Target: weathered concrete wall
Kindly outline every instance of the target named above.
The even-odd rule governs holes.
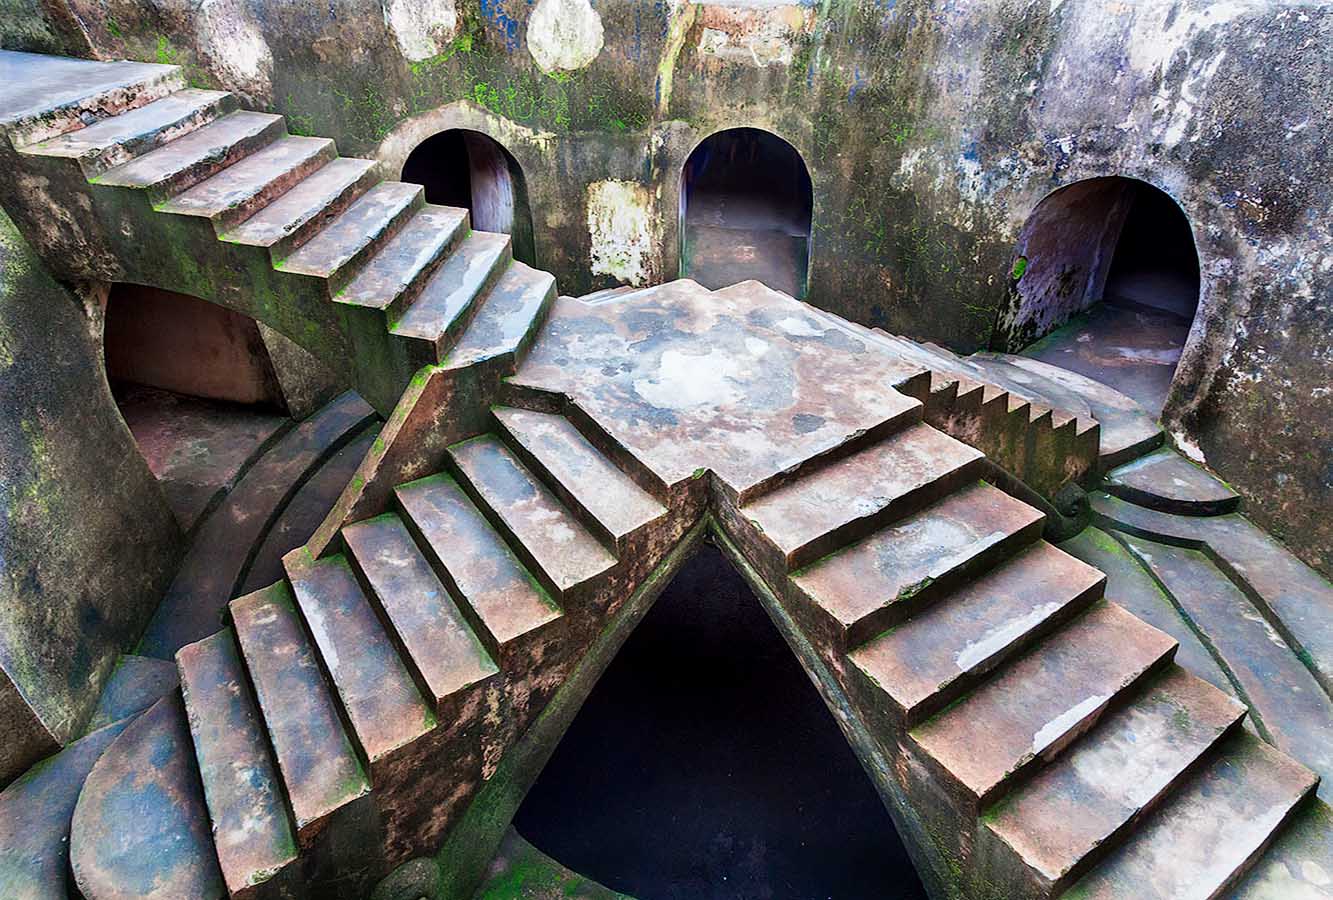
[[[0,786],[75,735],[89,714],[120,653],[132,646],[168,584],[178,557],[180,534],[169,507],[116,408],[104,377],[101,351],[102,309],[96,297],[80,298],[50,278],[7,216],[0,212],[0,735]]]
[[[212,0],[186,5],[166,0],[63,0],[100,54],[182,63],[196,82],[237,89],[251,104],[289,114],[295,130],[335,136],[344,152],[378,155],[394,168],[421,139],[445,127],[472,127],[501,141],[523,165],[533,212],[538,262],[575,294],[625,281],[654,282],[677,274],[680,166],[696,143],[719,129],[747,125],[769,129],[799,149],[810,169],[815,193],[809,300],[848,317],[967,351],[1007,337],[1009,277],[1021,228],[1042,197],[1079,179],[1118,174],[1146,180],[1176,198],[1193,223],[1202,269],[1201,306],[1167,411],[1174,433],[1246,493],[1258,518],[1282,531],[1307,558],[1330,569],[1333,525],[1313,512],[1333,502],[1330,322],[1329,151],[1333,14],[1322,3],[1194,0],[1100,3],[1089,0],[831,0],[817,5],[561,0],[335,0],[328,4],[275,4],[254,0]]]

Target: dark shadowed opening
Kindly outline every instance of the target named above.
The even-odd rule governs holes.
[[[738,128],[712,134],[695,148],[684,165],[681,185],[681,274],[714,289],[753,278],[800,299],[806,295],[813,200],[811,179],[799,152],[785,141],[763,130]]]
[[[532,221],[525,180],[519,163],[502,145],[485,134],[467,129],[451,129],[431,136],[414,149],[404,164],[401,177],[403,181],[424,185],[427,203],[470,209],[472,227],[477,230],[511,234],[514,258],[531,265],[536,265]]]
[[[746,584],[717,550],[707,545],[683,567],[608,667],[513,820],[520,834],[564,865],[611,888],[645,900],[668,898],[924,898],[925,894],[885,808],[809,678]]]
[[[1125,177],[1104,177],[1077,182],[1051,194],[1038,205],[1022,231],[1012,273],[1011,319],[1001,331],[1007,347],[1103,381],[1138,401],[1152,416],[1160,415],[1199,301],[1200,269],[1190,223],[1173,198],[1150,184]]]

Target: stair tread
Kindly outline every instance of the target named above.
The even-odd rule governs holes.
[[[94,123],[84,128],[63,134],[26,148],[23,152],[38,155],[83,159],[88,158],[104,159],[113,164],[126,161],[116,159],[106,153],[183,125],[218,108],[230,96],[229,92],[190,88],[178,91],[153,102]]]
[[[304,831],[370,790],[369,784],[322,676],[286,583],[282,582],[232,601],[230,607],[236,632],[292,806],[298,830]]]
[[[1014,772],[1039,758],[1048,758],[1093,724],[1113,699],[1167,658],[1176,645],[1173,639],[1114,605],[1100,600],[1085,614],[967,696],[911,732],[913,740],[976,797],[985,802]]]
[[[1209,749],[1241,720],[1246,709],[1227,695],[1175,665],[1127,706],[1115,711],[1057,761],[986,814],[986,825],[1050,883],[1057,882],[1172,787]]]
[[[394,237],[387,242],[336,297],[338,302],[378,309],[388,309],[421,274],[430,267],[466,224],[468,217],[467,209],[432,205],[426,205],[411,218]]]
[[[391,329],[396,335],[434,341],[442,337],[461,318],[472,303],[480,299],[477,295],[510,248],[510,237],[505,234],[474,231],[463,241],[431,277],[412,305]]]
[[[357,158],[338,157],[326,164],[249,218],[226,231],[220,238],[225,241],[254,246],[269,247],[294,234],[318,216],[376,168],[375,161]]]
[[[742,514],[760,526],[766,537],[790,558],[820,538],[854,522],[893,512],[906,498],[947,478],[967,472],[984,458],[979,451],[925,424],[914,424],[880,442],[786,484],[743,507]]]
[[[1222,481],[1170,449],[1163,449],[1118,467],[1106,475],[1107,490],[1126,499],[1167,512],[1202,515],[1231,511],[1239,502],[1239,495]]]
[[[1230,739],[1216,758],[1187,783],[1116,852],[1074,886],[1066,897],[1093,899],[1132,896],[1149,900],[1214,897],[1245,872],[1254,856],[1261,851],[1294,809],[1313,789],[1318,778],[1308,769],[1243,730]]]
[[[93,179],[98,184],[136,188],[146,188],[163,182],[198,165],[223,158],[226,151],[241,141],[257,138],[269,130],[281,125],[283,121],[279,116],[242,110],[230,113],[165,145],[105,172]]]
[[[212,218],[234,212],[259,199],[267,192],[277,196],[312,168],[331,158],[335,152],[334,142],[326,138],[289,136],[281,138],[173,197],[158,208],[163,212]]]
[[[565,416],[507,407],[499,407],[493,411],[504,429],[537,460],[546,471],[593,517],[603,526],[614,540],[619,540],[656,520],[666,513],[666,509],[590,443]]]
[[[1333,810],[1317,799],[1297,811],[1278,838],[1265,852],[1231,894],[1232,900],[1327,900],[1333,893]]]
[[[804,593],[837,623],[848,628],[919,593],[923,588],[994,547],[1024,535],[1037,535],[1044,517],[1036,509],[983,482],[976,482],[895,524],[881,530],[843,550],[817,562],[791,577]]]
[[[381,182],[370,189],[312,238],[276,265],[281,271],[326,278],[334,274],[368,247],[423,195],[421,186],[402,182]]]
[[[527,571],[458,485],[448,475],[436,475],[398,487],[396,493],[398,499],[436,556],[447,570],[464,599],[475,612],[496,642],[502,646],[560,617],[562,612]]]
[[[525,340],[532,337],[546,309],[555,296],[555,278],[550,274],[516,261],[506,268],[487,295],[482,305],[467,328],[447,355],[446,362],[452,367],[462,367],[503,355],[517,352]]]
[[[90,732],[144,710],[178,687],[179,681],[176,666],[173,661],[124,653],[120,658],[113,673],[102,689],[95,711],[84,732]]]
[[[465,477],[499,519],[512,533],[559,591],[569,590],[612,568],[616,561],[609,551],[579,523],[548,489],[520,463],[498,438],[492,435],[484,435],[449,447],[449,453]]]
[[[379,599],[380,604],[438,703],[454,693],[490,678],[498,669],[405,527],[397,515],[387,514],[344,527],[342,535],[363,574]]]
[[[100,756],[85,782],[72,818],[70,837],[70,865],[82,895],[90,897],[129,897],[168,900],[186,897],[208,900],[225,897],[225,889],[209,830],[209,818],[198,780],[189,730],[180,696],[175,693],[161,700],[129,725]]]
[[[435,714],[426,703],[344,557],[336,556],[318,560],[297,570],[289,569],[289,575],[300,609],[354,729],[354,736],[373,765],[378,761],[430,731],[436,724]]]
[[[1100,572],[1041,540],[992,571],[933,603],[927,610],[852,652],[849,658],[879,686],[905,714],[910,714],[961,678],[985,672],[1036,631],[1073,612],[1098,593],[1105,579]]]
[[[286,809],[279,777],[270,755],[261,719],[251,694],[231,630],[227,629],[181,649],[177,655],[186,709],[214,835],[219,864],[231,895],[270,880],[298,857],[296,840]]]

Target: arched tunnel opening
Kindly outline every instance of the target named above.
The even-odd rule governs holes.
[[[925,898],[925,894],[886,809],[816,689],[746,583],[717,549],[706,544],[685,564],[629,638],[596,685],[514,818],[515,829],[535,846],[569,868],[612,889],[644,900],[718,898]]]
[[[532,218],[525,179],[519,162],[503,145],[483,133],[467,129],[449,129],[433,135],[414,148],[404,164],[401,175],[403,181],[424,185],[427,203],[465,208],[470,211],[472,228],[482,231],[511,234],[514,259],[536,266]]]
[[[1010,332],[1010,348],[1102,381],[1137,401],[1151,416],[1160,417],[1199,302],[1200,267],[1190,222],[1178,204],[1165,192],[1145,182],[1119,176],[1083,180],[1051,193],[1037,207],[1021,231],[1013,276],[1018,323]]]
[[[752,278],[797,298],[806,297],[813,203],[812,181],[798,150],[770,132],[752,128],[734,128],[711,135],[692,151],[682,170],[680,210],[681,276],[691,278],[713,290]]]

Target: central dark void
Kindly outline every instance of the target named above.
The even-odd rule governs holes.
[[[925,898],[925,894],[889,816],[815,688],[747,585],[718,551],[707,545],[682,568],[609,666],[517,814],[513,824],[526,839],[564,865],[615,890],[646,900],[732,898],[785,900],[789,898]]]

